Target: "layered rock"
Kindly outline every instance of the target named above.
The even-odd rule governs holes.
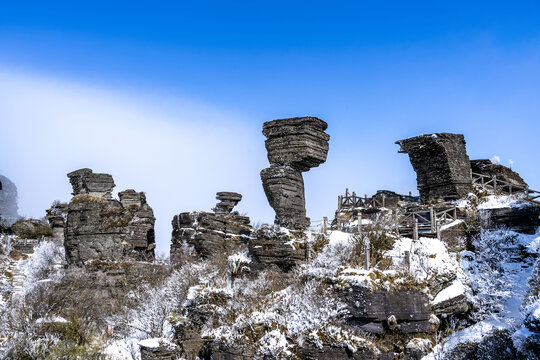
[[[347,321],[351,325],[370,333],[381,334],[388,330],[398,330],[403,333],[432,333],[438,328],[438,321],[433,315],[427,296],[418,291],[407,290],[391,291],[372,291],[368,289],[357,286],[352,286],[339,293],[341,299],[347,306],[350,316]]]
[[[112,176],[110,174],[98,173],[93,173],[92,169],[84,168],[67,174],[73,189],[72,195],[87,194],[93,196],[111,199],[112,197],[112,191],[115,186]]]
[[[499,180],[510,183],[519,187],[528,187],[527,183],[523,179],[518,173],[505,166],[498,164],[493,163],[490,159],[480,159],[478,160],[472,160],[470,161],[472,172],[478,174],[484,175],[492,177],[495,176]]]
[[[46,211],[46,215],[45,217],[51,226],[53,239],[54,239],[60,242],[64,242],[64,232],[65,224],[67,216],[67,212],[68,204],[62,203],[55,203]]]
[[[185,244],[193,247],[199,256],[206,258],[237,250],[245,246],[251,233],[250,221],[249,217],[240,215],[236,212],[232,211],[234,207],[242,198],[241,194],[226,192],[219,192],[216,197],[219,201],[214,210],[217,212],[186,212],[175,215],[172,221],[173,232],[172,230],[171,260],[175,262],[181,261],[182,248]]]
[[[88,261],[97,259],[118,261],[125,258],[141,260],[153,260],[155,244],[154,233],[154,224],[155,220],[152,209],[146,202],[145,194],[129,190],[119,193],[120,201],[110,198],[114,183],[111,176],[107,174],[94,174],[88,169],[83,169],[78,171],[68,174],[73,187],[74,196],[67,208],[67,215],[64,233],[64,244],[66,251],[66,259],[69,264],[82,265]]]
[[[17,200],[17,188],[15,184],[6,177],[0,174],[0,226],[9,226],[16,222],[19,218]]]
[[[175,360],[179,358],[179,350],[177,346],[167,340],[163,338],[155,338],[151,339],[147,339],[140,342],[139,344],[141,356],[141,360]]]
[[[276,213],[275,224],[292,229],[303,230],[309,225],[309,220],[306,216],[304,188],[302,173],[325,162],[327,156],[329,135],[325,133],[327,125],[324,121],[314,117],[295,117],[297,118],[280,119],[267,122],[263,124],[263,133],[267,139],[265,143],[268,159],[271,164],[270,167],[261,171],[261,178],[264,190],[270,204]]]
[[[271,226],[263,225],[254,233],[249,243],[249,252],[252,258],[251,270],[258,271],[272,267],[276,267],[283,271],[287,272],[297,265],[306,261],[310,251],[304,239],[296,239],[289,233],[277,228]]]
[[[417,175],[417,185],[422,201],[427,202],[434,200],[449,200],[462,198],[473,191],[470,161],[466,151],[466,143],[462,134],[439,133],[428,135],[423,135],[402,140],[396,142],[400,147],[399,153],[408,153],[412,165]]]
[[[220,200],[212,210],[216,213],[227,214],[232,212],[234,208],[242,199],[242,195],[238,193],[232,192],[218,192],[215,199]]]
[[[540,206],[526,203],[519,203],[518,205],[497,208],[481,209],[477,212],[480,220],[485,222],[484,226],[488,228],[503,227],[521,233],[534,235],[540,225]]]

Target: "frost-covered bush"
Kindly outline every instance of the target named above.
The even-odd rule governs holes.
[[[37,286],[39,282],[44,280],[49,281],[58,281],[63,275],[62,269],[65,262],[64,247],[53,242],[45,241],[34,248],[34,253],[27,259],[22,261],[19,265],[19,267],[25,279],[22,289],[21,295],[25,295],[33,290],[35,286]]]
[[[474,316],[475,320],[480,320],[491,314],[496,314],[504,309],[504,301],[512,296],[511,290],[513,285],[511,277],[514,271],[509,264],[513,262],[514,257],[519,256],[518,245],[518,235],[514,232],[502,229],[496,230],[482,230],[479,235],[473,238],[472,243],[476,252],[467,252],[462,255],[462,265],[468,276],[474,295],[471,299],[476,309]]]
[[[128,294],[134,306],[125,309],[124,313],[119,316],[112,317],[110,322],[122,329],[121,334],[127,337],[133,337],[138,339],[142,339],[158,337],[172,338],[172,327],[171,322],[175,316],[178,316],[181,306],[187,298],[188,290],[193,286],[199,282],[199,275],[204,265],[188,264],[188,265],[175,270],[171,274],[162,284],[156,284],[146,283]]]

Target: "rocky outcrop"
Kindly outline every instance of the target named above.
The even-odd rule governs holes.
[[[72,195],[87,194],[93,196],[110,199],[112,198],[112,191],[115,186],[112,176],[110,174],[98,173],[93,173],[92,169],[84,168],[67,174],[73,189]]]
[[[154,228],[155,218],[153,214],[153,209],[146,203],[146,196],[144,192],[137,192],[133,189],[129,189],[118,193],[121,205],[131,214],[131,219],[127,226],[127,231],[129,235],[129,240],[135,255],[141,259],[153,259],[155,246],[155,232]]]
[[[200,257],[207,258],[229,252],[235,251],[245,247],[251,233],[250,221],[249,217],[240,215],[236,212],[232,211],[235,205],[241,200],[242,196],[238,193],[224,192],[219,192],[216,197],[219,201],[214,210],[217,212],[186,212],[175,215],[172,221],[172,225],[173,229],[172,233],[171,260],[175,262],[181,261],[182,246],[187,245],[192,246]]]
[[[120,201],[110,198],[114,183],[111,176],[107,174],[94,174],[88,169],[83,169],[67,174],[73,186],[74,196],[67,208],[67,215],[64,233],[64,244],[66,251],[66,259],[69,264],[81,265],[88,261],[97,259],[118,261],[125,258],[141,260],[153,260],[155,243],[154,234],[154,224],[155,220],[152,209],[146,202],[145,194],[129,190],[119,193]]]
[[[485,175],[491,177],[495,176],[499,180],[510,183],[519,187],[528,187],[527,183],[523,179],[518,173],[505,166],[498,164],[493,163],[490,159],[480,159],[478,160],[472,160],[470,161],[472,172],[478,174]]]
[[[478,216],[484,223],[485,228],[504,227],[517,232],[527,234],[535,234],[540,224],[540,206],[526,203],[519,203],[515,206],[511,206],[498,208],[482,209],[478,210]]]
[[[8,227],[14,223],[19,219],[17,200],[17,188],[15,184],[6,177],[0,174],[0,227],[4,226]]]
[[[67,212],[68,204],[64,203],[60,203],[56,202],[58,203],[53,203],[51,207],[46,211],[46,215],[45,217],[49,223],[52,230],[52,235],[53,239],[63,243],[64,239],[64,232],[65,224],[67,216]]]
[[[264,225],[255,231],[249,243],[249,252],[252,258],[251,270],[256,272],[267,268],[276,267],[283,271],[287,272],[300,263],[305,262],[309,254],[310,249],[307,247],[307,243],[301,238],[294,238],[297,234],[286,232],[276,227]]]
[[[140,342],[139,344],[141,356],[141,360],[175,360],[179,358],[179,351],[178,347],[165,339],[161,338],[155,338],[151,339],[147,339]]]
[[[421,199],[417,196],[399,194],[395,192],[388,190],[378,190],[375,195],[372,196],[372,199],[375,200],[376,204],[380,204],[383,207],[389,209],[395,209],[399,208],[401,203],[419,203]]]
[[[263,124],[263,133],[267,139],[265,143],[270,167],[261,171],[261,178],[266,196],[270,204],[276,213],[275,224],[297,230],[304,230],[309,224],[309,220],[306,216],[303,178],[302,173],[325,162],[327,156],[329,135],[325,133],[327,125],[324,121],[314,117],[298,117],[296,118],[280,119],[267,122]]]
[[[462,198],[473,191],[470,161],[466,151],[464,136],[460,134],[439,133],[428,135],[423,135],[402,140],[396,142],[400,147],[399,153],[408,153],[412,165],[417,175],[417,185],[422,201],[427,202],[440,199],[449,200]]]
[[[368,289],[356,286],[352,286],[339,292],[340,298],[347,306],[350,316],[346,321],[351,325],[373,334],[381,334],[387,331],[398,331],[404,333],[432,333],[438,328],[438,320],[436,321],[430,306],[427,296],[417,291],[410,290],[388,291],[372,291]]]

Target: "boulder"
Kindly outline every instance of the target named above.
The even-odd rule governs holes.
[[[466,151],[466,143],[462,134],[438,133],[427,135],[422,135],[402,140],[396,142],[400,147],[399,153],[408,153],[412,165],[417,175],[417,185],[422,201],[427,202],[435,200],[451,200],[465,197],[473,190],[470,161]]]

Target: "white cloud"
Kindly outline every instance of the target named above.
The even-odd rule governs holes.
[[[41,217],[54,199],[69,201],[71,190],[66,173],[86,166],[97,172],[105,172],[113,175],[119,191],[130,188],[145,192],[157,218],[158,251],[168,251],[171,229],[170,222],[174,214],[197,209],[208,210],[215,204],[215,192],[223,190],[237,191],[245,194],[238,211],[248,211],[253,220],[273,221],[273,212],[267,204],[260,182],[259,171],[267,164],[263,138],[259,131],[261,124],[252,124],[240,115],[193,100],[151,97],[140,94],[121,95],[125,91],[114,91],[63,80],[31,75],[0,67],[0,101],[1,161],[0,172],[15,182],[19,189],[19,206],[21,214],[34,217]]]

